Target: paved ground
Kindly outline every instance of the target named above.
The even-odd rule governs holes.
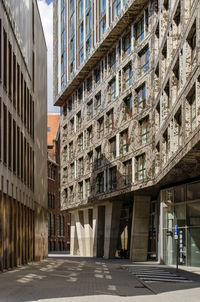
[[[177,275],[174,269],[151,264],[140,264],[134,265],[125,260],[108,260],[73,257],[62,255],[51,255],[50,258],[39,263],[35,263],[1,274],[0,272],[0,302],[30,302],[34,301],[47,302],[110,302],[158,302],[195,302],[200,301],[200,275],[198,275],[199,270],[189,272],[187,271],[180,271]]]

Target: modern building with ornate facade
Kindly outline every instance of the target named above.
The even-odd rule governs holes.
[[[42,259],[48,255],[48,233],[47,210],[47,142],[46,138],[47,112],[47,50],[39,12],[36,0],[22,0],[18,1],[0,0],[0,7],[0,270],[5,270],[36,260]]]
[[[111,257],[119,256],[128,257],[135,261],[143,261],[153,259],[169,264],[175,263],[176,255],[176,243],[174,237],[174,229],[177,224],[179,235],[179,258],[180,264],[200,266],[200,172],[200,97],[200,36],[200,0],[194,0],[112,0],[78,0],[60,1],[56,0],[54,4],[54,86],[55,105],[61,107],[61,201],[63,209],[69,209],[71,213],[71,253],[90,256]]]

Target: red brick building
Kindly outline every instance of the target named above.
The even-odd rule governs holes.
[[[60,118],[59,114],[48,114],[47,129],[48,156],[48,251],[64,251],[69,250],[70,246],[70,215],[65,211],[61,212],[60,207],[60,131],[59,126]]]

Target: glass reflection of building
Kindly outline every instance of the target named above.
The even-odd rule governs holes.
[[[193,266],[200,266],[200,182],[191,183],[178,186],[161,191],[161,206],[163,213],[162,231],[163,239],[163,257],[164,263],[169,264],[176,264],[176,242],[174,238],[174,233],[175,225],[179,226],[178,227],[179,259],[179,264]]]

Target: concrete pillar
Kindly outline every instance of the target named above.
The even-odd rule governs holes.
[[[159,229],[158,246],[158,259],[159,263],[163,264],[164,262],[164,252],[163,254],[164,250],[163,229],[163,223],[164,221],[163,216],[163,212],[164,204],[165,203],[161,202],[161,191],[160,194],[160,214],[159,225]]]
[[[114,258],[116,253],[118,239],[119,231],[120,220],[121,208],[122,203],[120,202],[110,203],[110,202],[106,204],[105,209],[105,230],[104,249],[104,258]]]
[[[103,204],[102,206],[98,206],[98,213],[97,230],[97,249],[97,254],[96,252],[97,257],[102,257],[104,256],[105,244],[105,225],[105,207]]]
[[[108,259],[109,258],[110,246],[111,227],[112,217],[112,212],[113,204],[109,202],[108,202],[105,207],[105,226],[104,249],[104,258]]]
[[[90,225],[89,210],[90,209],[85,209],[87,210],[84,210],[84,220],[85,236],[85,256],[89,256],[87,257],[94,256],[91,253],[92,249],[93,241],[92,226]]]
[[[120,218],[121,212],[122,202],[116,202],[112,203],[112,209],[111,224],[110,235],[109,252],[109,258],[115,258],[116,254],[118,239],[119,234]]]
[[[97,231],[98,215],[98,208],[99,207],[95,206],[93,208],[93,226],[92,235],[93,241],[92,245],[93,249],[92,247],[93,250],[92,253],[93,257],[97,257]]]
[[[70,254],[73,255],[77,255],[79,251],[78,241],[76,228],[75,217],[74,213],[72,213],[71,216],[71,222],[70,239]]]
[[[150,196],[135,196],[134,200],[133,209],[132,233],[131,236],[131,245],[130,256],[132,261],[147,261],[148,244],[149,222],[150,200]]]
[[[78,240],[80,254],[81,256],[85,256],[86,251],[85,248],[85,238],[84,221],[84,216],[82,211],[76,211],[75,214],[76,227]]]

